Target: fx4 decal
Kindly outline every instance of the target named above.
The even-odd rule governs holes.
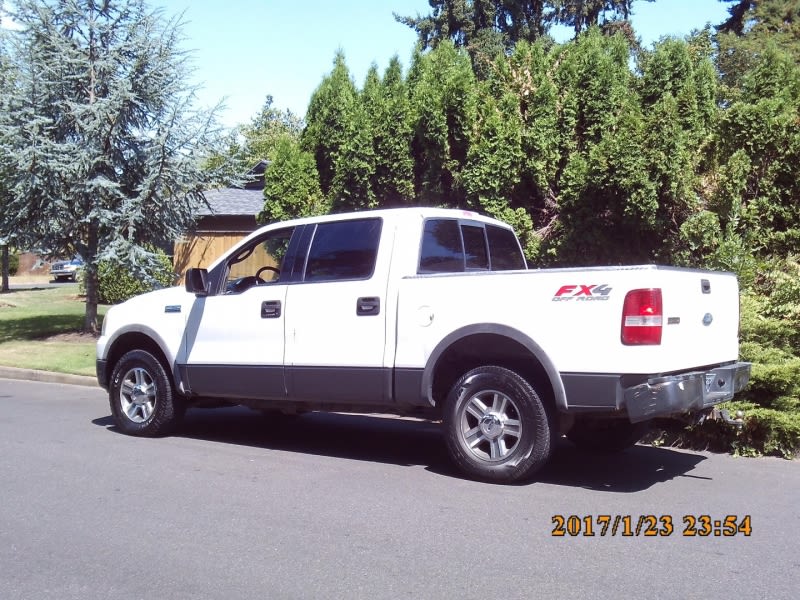
[[[564,301],[607,301],[612,290],[607,284],[600,285],[564,285],[559,288],[552,299],[553,302]]]

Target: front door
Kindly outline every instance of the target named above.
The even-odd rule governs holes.
[[[181,358],[192,394],[211,397],[281,399],[286,397],[284,373],[286,284],[281,281],[281,266],[293,232],[293,227],[271,231],[243,247],[226,261],[219,290],[209,296],[196,298],[189,315]]]

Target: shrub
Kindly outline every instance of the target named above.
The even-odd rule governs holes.
[[[774,263],[761,274],[753,290],[742,296],[741,307],[741,342],[740,351],[742,359],[753,363],[750,386],[737,399],[750,401],[764,408],[770,408],[796,413],[800,404],[800,356],[797,349],[800,342],[800,289],[798,263],[792,257]],[[769,422],[779,425],[778,421],[772,420]]]
[[[153,253],[155,257],[154,267],[148,270],[146,278],[133,273],[129,267],[116,261],[104,260],[98,264],[98,298],[100,303],[107,304],[114,304],[122,302],[137,295],[173,285],[175,280],[171,259],[162,251],[157,249]]]
[[[775,456],[791,459],[800,454],[800,412],[779,410],[764,408],[749,402],[733,401],[719,405],[733,415],[740,410],[744,413],[742,427],[738,428],[718,420],[706,420],[699,424],[684,427],[676,421],[659,421],[645,440],[660,446],[664,445],[720,452],[730,452],[739,456]]]
[[[744,425],[740,430],[718,421],[706,421],[701,424],[683,428],[673,423],[658,422],[650,440],[657,444],[666,444],[728,452],[748,456],[775,455],[790,458],[800,453],[800,333],[800,267],[796,258],[791,257],[766,261],[750,289],[741,296],[741,336],[740,353],[741,359],[752,363],[751,379],[747,388],[736,396],[736,400],[724,405],[732,413],[741,409],[744,413]]]
[[[734,453],[743,455],[748,454],[780,456],[786,458],[794,458],[800,451],[800,413],[796,410],[789,412],[757,407],[749,410],[746,414],[742,430],[736,434],[736,439],[733,445]]]
[[[19,257],[18,253],[9,250],[9,273],[12,277],[18,272],[19,266]]]

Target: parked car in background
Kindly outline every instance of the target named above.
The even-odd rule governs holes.
[[[75,258],[67,261],[57,261],[51,265],[50,273],[53,278],[58,281],[67,280],[76,281],[77,273],[83,266],[83,261],[79,258]]]

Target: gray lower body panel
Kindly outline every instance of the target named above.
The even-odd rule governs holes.
[[[623,378],[620,374],[569,374],[565,373],[561,375],[568,407],[574,409],[589,410],[593,409],[606,410],[619,410],[621,405]]]
[[[251,398],[256,399],[285,399],[287,395],[284,378],[284,368],[280,366],[240,365],[181,365],[180,370],[182,379],[193,395],[231,399]]]
[[[379,405],[392,403],[391,386],[392,370],[383,368],[314,367],[286,366],[286,372],[289,395],[291,400],[326,402],[336,403],[340,402],[369,405]]]
[[[362,405],[382,405],[392,403],[392,370],[384,368],[312,367],[290,366],[233,365],[180,365],[181,379],[187,383],[192,395],[211,398],[261,400],[284,400],[304,402],[364,404]]]
[[[431,404],[423,390],[424,369],[402,368],[396,368],[394,371],[394,398],[399,405],[430,407]]]

